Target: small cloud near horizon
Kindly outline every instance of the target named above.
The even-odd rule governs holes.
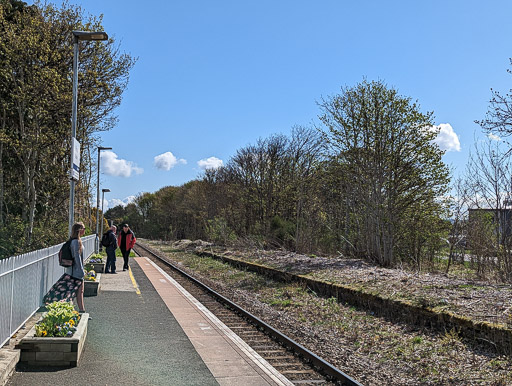
[[[111,151],[105,151],[101,153],[101,168],[104,173],[108,175],[127,178],[133,174],[139,174],[143,173],[143,169],[135,165],[133,162],[122,159],[119,159],[117,154]]]
[[[103,208],[105,212],[109,209],[113,208],[120,205],[123,207],[125,207],[129,204],[133,202],[137,196],[131,195],[122,200],[117,198],[109,199],[111,200],[104,199],[103,206],[104,204]]]
[[[449,123],[444,123],[432,127],[439,130],[436,138],[432,141],[437,144],[441,150],[449,152],[450,151],[455,151],[460,152],[461,148],[459,138]]]
[[[187,164],[187,161],[184,159],[178,159],[174,156],[172,152],[166,152],[164,153],[154,157],[154,164],[157,169],[162,170],[168,171],[178,164]]]
[[[217,169],[223,166],[223,162],[222,160],[212,156],[206,159],[203,159],[197,162],[198,166],[203,170],[210,169]]]
[[[489,139],[496,141],[501,141],[501,137],[498,136],[492,133],[489,133],[488,136]]]

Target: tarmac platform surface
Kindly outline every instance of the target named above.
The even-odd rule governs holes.
[[[201,386],[218,385],[224,386],[237,385],[249,386],[256,385],[291,385],[291,383],[244,343],[228,328],[170,277],[147,258],[139,257],[130,260],[130,270],[122,272],[122,259],[117,259],[117,274],[102,274],[99,296],[85,298],[85,308],[92,318],[88,324],[88,332],[83,354],[77,368],[18,368],[7,384],[14,385],[193,385]]]

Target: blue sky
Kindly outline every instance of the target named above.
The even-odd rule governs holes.
[[[222,1],[192,0],[170,1],[98,0],[70,1],[93,15],[104,15],[103,23],[106,32],[120,42],[122,50],[138,58],[121,106],[117,111],[119,123],[115,130],[102,134],[103,146],[113,146],[113,151],[102,158],[101,186],[112,190],[107,196],[110,206],[142,192],[153,192],[166,185],[180,185],[199,176],[204,166],[228,161],[238,149],[274,133],[288,134],[293,125],[310,125],[318,123],[318,100],[339,92],[342,86],[352,86],[364,79],[384,81],[404,95],[419,101],[423,111],[434,111],[436,125],[445,124],[443,146],[450,147],[443,160],[458,171],[463,169],[475,139],[483,136],[473,120],[485,117],[492,88],[504,92],[512,88],[512,75],[507,74],[512,48],[510,29],[511,1],[436,0],[422,1],[356,1],[254,0]]]

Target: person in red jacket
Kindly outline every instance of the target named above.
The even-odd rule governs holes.
[[[129,228],[128,224],[123,224],[122,228],[119,234],[118,241],[118,245],[122,253],[124,261],[123,271],[129,270],[129,256],[130,252],[134,245],[136,241],[135,235],[134,235],[133,231]]]

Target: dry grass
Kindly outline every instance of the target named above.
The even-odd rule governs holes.
[[[476,280],[470,277],[470,273],[467,268],[460,269],[458,273],[444,274],[411,272],[404,270],[380,268],[359,260],[321,257],[311,257],[293,253],[278,251],[223,251],[227,254],[233,254],[249,261],[255,262],[297,274],[301,274],[324,281],[349,285],[353,288],[359,288],[372,293],[377,293],[386,298],[398,300],[405,300],[418,305],[454,313],[476,321],[484,321],[506,325],[512,321],[510,313],[512,304],[512,286]]]
[[[409,325],[390,322],[344,304],[338,304],[335,299],[323,299],[301,287],[272,281],[253,273],[241,271],[213,259],[201,258],[191,253],[177,252],[172,246],[151,242],[151,246],[164,252],[168,257],[207,280],[209,284],[252,312],[276,327],[366,385],[503,385],[512,384],[512,361],[507,357],[470,345],[451,330],[441,334],[430,330],[422,330]],[[476,312],[479,319],[489,320],[487,315],[492,313],[493,320],[504,320],[502,309],[511,298],[510,287],[494,285],[442,275],[418,274],[402,271],[381,269],[355,260],[343,260],[305,256],[281,252],[253,252],[232,251],[227,253],[274,267],[333,281],[346,282],[376,291],[388,297],[400,299],[415,299],[419,302],[428,302],[462,314]]]

